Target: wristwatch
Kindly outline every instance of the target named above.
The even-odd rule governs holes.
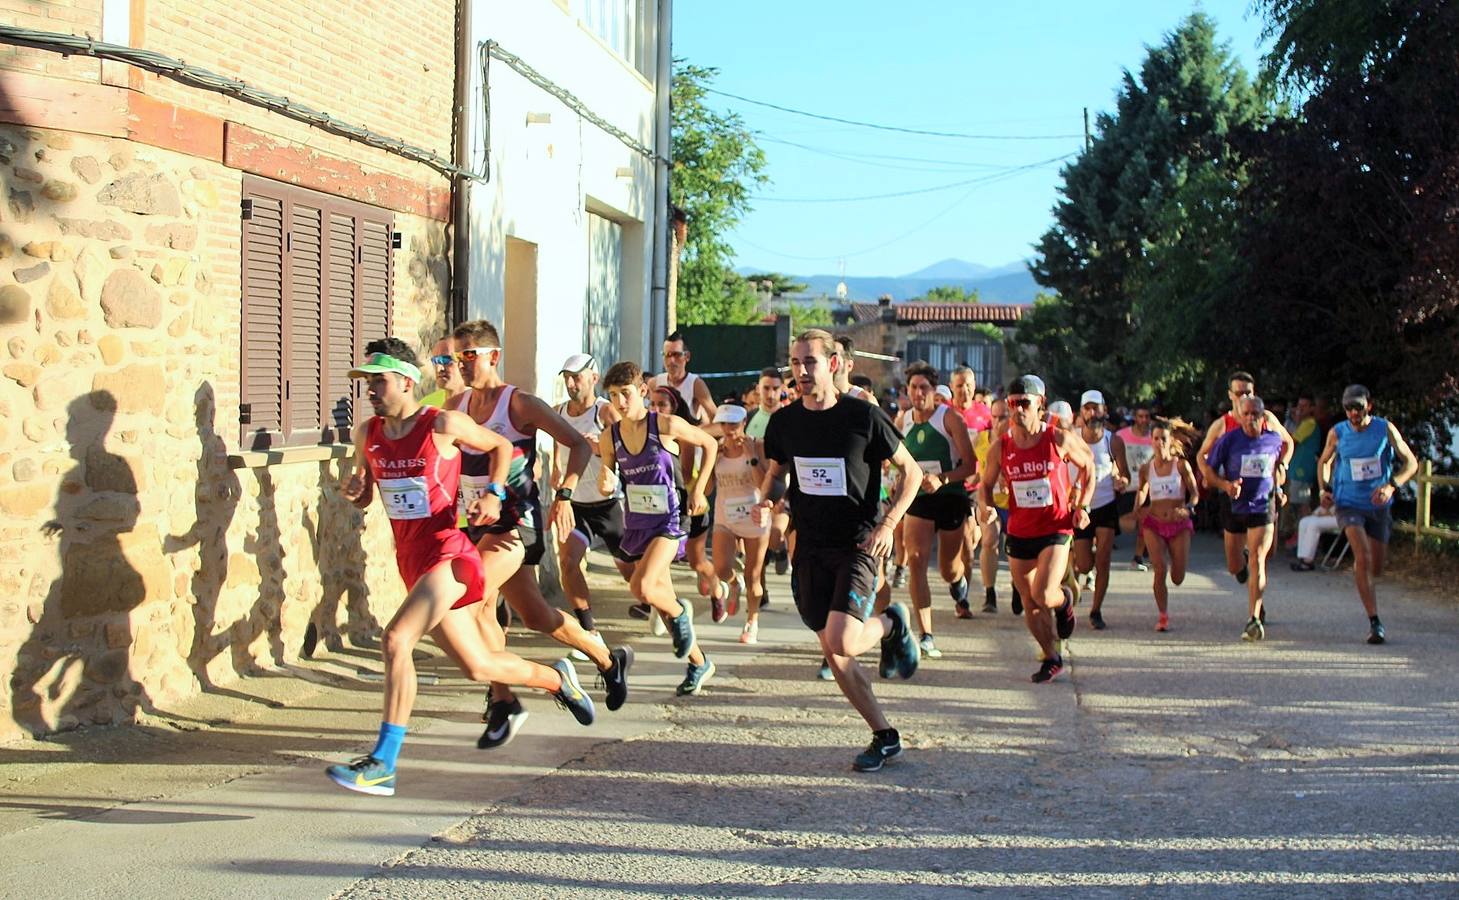
[[[556,490],[554,497],[555,500],[571,501],[574,492],[572,488],[563,487]]]
[[[487,492],[497,497],[500,501],[505,502],[507,498],[507,491],[505,487],[499,483],[493,482],[489,482],[486,487]]]

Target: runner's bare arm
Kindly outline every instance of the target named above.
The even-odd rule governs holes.
[[[1200,503],[1201,497],[1196,477],[1188,461],[1180,458],[1177,463],[1180,468],[1186,491],[1187,505],[1193,507]]]
[[[496,484],[504,486],[508,481],[513,448],[511,443],[503,436],[475,422],[467,413],[456,411],[444,411],[434,420],[437,435],[486,453],[491,465],[490,480]],[[473,525],[491,525],[500,518],[502,501],[496,494],[488,493],[473,501],[466,511],[467,521]]]
[[[1331,481],[1332,469],[1337,453],[1337,433],[1335,428],[1328,432],[1324,448],[1318,460],[1317,471],[1317,481],[1320,494],[1331,494]]]
[[[713,424],[713,420],[717,413],[719,407],[714,402],[707,384],[703,378],[697,378],[695,382],[693,392],[696,404],[704,409],[707,419],[707,424]]]
[[[1224,433],[1224,429],[1222,419],[1218,418],[1209,427],[1197,454],[1197,461],[1204,476],[1206,472],[1205,459],[1216,443]]]
[[[1081,437],[1070,432],[1055,431],[1055,443],[1062,458],[1078,467],[1081,471],[1081,484],[1079,494],[1075,504],[1087,510],[1092,500],[1096,485],[1094,456],[1088,445]]]
[[[519,429],[528,434],[534,429],[544,431],[560,445],[569,449],[569,458],[561,479],[560,488],[574,489],[592,457],[592,450],[586,439],[554,410],[538,397],[517,390],[512,396],[510,414],[512,422],[521,422],[528,427]]]
[[[983,467],[978,480],[977,490],[983,513],[983,524],[990,524],[997,519],[997,514],[993,499],[993,490],[1002,474],[1002,468],[998,461],[1001,455],[1001,442],[996,442],[988,448],[987,459],[987,465]]]
[[[693,455],[684,452],[684,446],[700,449],[703,457],[699,469],[690,488],[691,514],[702,515],[707,508],[706,500],[709,480],[712,475],[718,452],[718,442],[702,429],[676,417],[656,413],[659,417],[660,434],[666,434],[680,443],[681,457],[689,457]]]
[[[1280,462],[1284,470],[1290,461],[1295,450],[1295,442],[1280,420],[1268,409],[1265,413],[1265,420],[1267,428],[1277,434],[1282,441],[1283,449]]]
[[[1126,450],[1123,440],[1116,434],[1112,434],[1110,444],[1112,461],[1117,472],[1113,480],[1116,492],[1122,492],[1131,480],[1126,457]]]
[[[1135,509],[1138,510],[1143,506],[1149,494],[1149,475],[1152,465],[1152,461],[1147,461],[1141,465],[1139,472],[1140,480],[1140,484],[1137,489],[1134,504]]]
[[[343,484],[341,489],[344,497],[357,507],[363,509],[368,507],[373,499],[373,479],[368,465],[365,459],[364,446],[370,418],[356,424],[352,430],[352,441],[355,447],[353,462],[354,469],[349,480]]]
[[[917,494],[921,479],[918,477],[921,473],[920,467],[905,446],[899,442],[896,451],[891,459],[891,464],[899,471],[897,492],[892,499],[892,504],[883,520],[891,528],[901,521]]]
[[[616,470],[616,459],[613,445],[611,429],[606,429],[599,434],[597,450],[601,463],[598,487],[600,493],[607,495],[612,493],[613,484]]]
[[[955,452],[960,464],[951,471],[941,476],[943,484],[964,482],[975,475],[977,464],[977,459],[973,449],[966,423],[961,415],[950,407],[945,410],[944,424],[952,440]]]
[[[783,471],[780,462],[773,460],[765,460],[765,473],[761,476],[759,489],[762,499],[754,508],[752,514],[752,520],[758,528],[770,521],[771,511],[777,504],[770,499],[771,488],[775,481],[781,477]],[[761,450],[763,454],[763,445]]]
[[[1418,473],[1419,462],[1416,456],[1393,423],[1389,421],[1388,426],[1389,438],[1396,455],[1402,457],[1404,464],[1403,469],[1393,475],[1392,480],[1395,487],[1402,485],[1413,478]]]

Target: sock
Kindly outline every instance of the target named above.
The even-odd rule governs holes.
[[[874,730],[874,737],[880,740],[885,744],[894,744],[899,743],[899,733],[894,727],[882,730]]]
[[[380,761],[390,769],[394,770],[407,731],[406,726],[382,722],[376,747],[369,755]]]
[[[1370,624],[1375,624],[1379,623],[1379,617],[1376,615],[1369,616]]]
[[[985,592],[987,599],[991,600],[995,599],[996,595],[996,591],[994,587],[990,586],[985,588]]]
[[[590,632],[595,631],[595,620],[591,609],[574,609],[574,613],[579,623],[584,630]]]

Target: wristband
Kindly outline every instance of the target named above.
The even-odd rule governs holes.
[[[486,487],[487,492],[497,497],[500,501],[505,502],[507,498],[507,489],[502,485],[495,482],[490,482]]]
[[[554,497],[555,500],[562,500],[571,501],[574,493],[572,488],[563,487],[556,490]]]

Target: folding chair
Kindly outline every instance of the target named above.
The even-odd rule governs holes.
[[[1350,546],[1345,532],[1339,532],[1329,544],[1327,551],[1319,565],[1323,569],[1327,571],[1334,571],[1341,567],[1344,559],[1350,551]]]

